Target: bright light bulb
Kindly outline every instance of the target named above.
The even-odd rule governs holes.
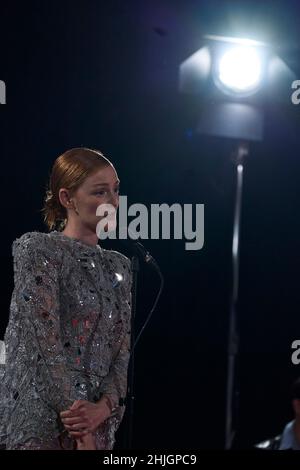
[[[256,88],[261,78],[261,61],[257,52],[256,49],[249,47],[234,47],[224,53],[220,60],[218,70],[218,76],[221,83],[226,87],[233,91],[242,92],[250,91]]]

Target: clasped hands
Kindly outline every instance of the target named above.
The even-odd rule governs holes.
[[[96,430],[111,414],[111,409],[108,404],[106,397],[102,397],[96,404],[85,400],[76,400],[69,409],[60,413],[61,420],[65,428],[69,435],[76,439],[78,449],[95,450],[95,440],[93,434]]]

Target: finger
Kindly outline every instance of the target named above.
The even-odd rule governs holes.
[[[74,410],[77,410],[84,402],[81,400],[75,400],[74,402],[69,409],[65,410],[59,413],[61,417],[66,416],[74,412]]]
[[[69,435],[72,437],[77,438],[83,437],[90,433],[90,430],[86,430],[82,431],[69,431]]]
[[[82,410],[80,409],[82,408],[79,408],[75,410],[68,410],[60,413],[60,416],[61,418],[74,417],[78,416]]]
[[[78,424],[69,425],[65,425],[65,429],[69,432],[80,432],[86,428],[86,427],[83,422]]]
[[[61,418],[66,417],[72,416],[73,412],[69,410],[68,410],[61,412],[60,415]]]
[[[63,418],[62,421],[64,425],[68,425],[77,424],[81,422],[82,422],[82,417],[72,417],[70,418]]]
[[[75,400],[71,407],[70,406],[70,410],[72,410],[76,409],[82,404],[82,400]]]
[[[83,430],[87,429],[88,426],[86,422],[81,422],[83,421],[73,424],[65,424],[64,427],[69,430]]]

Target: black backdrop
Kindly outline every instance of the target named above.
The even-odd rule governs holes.
[[[45,185],[54,159],[67,148],[83,145],[100,149],[114,162],[121,180],[121,193],[127,195],[130,203],[205,203],[205,244],[201,251],[185,251],[183,241],[174,240],[144,241],[145,245],[157,259],[165,276],[166,286],[159,306],[137,349],[135,381],[136,390],[134,432],[134,447],[147,449],[172,447],[223,448],[224,438],[227,328],[231,282],[231,241],[234,187],[234,171],[229,156],[234,145],[232,141],[198,136],[193,132],[198,109],[177,92],[178,65],[201,45],[201,34],[210,32],[220,34],[250,33],[283,45],[283,51],[288,62],[300,76],[299,33],[299,9],[297,2],[213,1],[69,1],[31,1],[25,2],[2,2],[0,9],[0,79],[6,82],[8,103],[0,108],[0,120],[2,229],[1,246],[1,334],[5,331],[13,282],[11,242],[25,232],[35,230],[47,231],[40,216]],[[299,195],[300,147],[299,128],[300,108],[289,103],[282,107],[270,102],[266,108],[265,142],[251,145],[251,154],[246,164],[242,221],[239,319],[241,331],[239,447],[246,447],[278,432],[293,415],[288,398],[291,381],[300,374],[300,368],[291,364],[291,342],[300,337],[299,302]],[[158,286],[156,276],[144,268],[140,274],[137,325],[141,325]],[[120,431],[119,447],[125,430],[125,423]]]

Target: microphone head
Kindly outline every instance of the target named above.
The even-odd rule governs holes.
[[[140,238],[136,238],[136,234],[135,234],[127,227],[122,227],[119,229],[119,233],[127,233],[129,236],[129,238],[119,238],[118,240],[126,246],[129,250],[130,251],[137,255],[141,256],[144,262],[151,265],[160,272],[160,271],[159,267],[156,261],[150,254],[143,245],[140,240]]]

